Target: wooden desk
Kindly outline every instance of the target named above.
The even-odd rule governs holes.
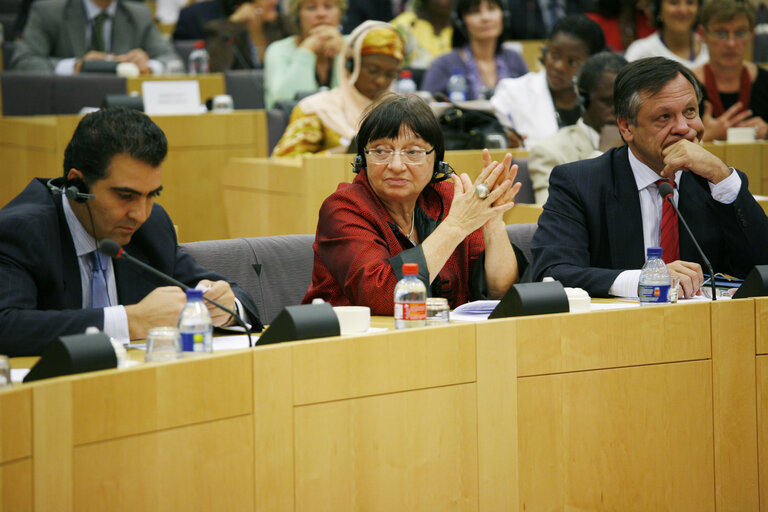
[[[228,229],[227,238],[316,233],[318,213],[323,201],[337,189],[339,183],[350,182],[354,179],[352,164],[353,155],[337,155],[307,156],[292,158],[232,158],[220,176]],[[445,158],[459,173],[466,172],[474,179],[481,171],[481,150],[448,151]],[[527,151],[511,150],[515,158],[527,158]],[[491,154],[494,159],[500,160],[506,151],[494,150]],[[252,213],[244,209],[244,205],[259,205]]]
[[[224,74],[220,73],[209,73],[211,74],[198,75],[194,76],[188,75],[161,75],[157,76],[151,75],[128,78],[126,82],[127,93],[142,93],[142,83],[149,81],[168,81],[191,80],[199,82],[201,102],[203,102],[218,95],[226,93],[226,88]]]
[[[600,510],[645,511],[768,510],[767,490],[768,298],[735,301],[703,302],[625,310],[529,317],[273,345],[202,358],[59,378],[0,391],[0,501],[6,510],[298,510]]]
[[[163,180],[164,190],[159,201],[168,211],[179,230],[180,240],[187,241],[227,238],[225,214],[222,206],[220,176],[229,157],[247,157],[266,156],[266,116],[264,111],[237,111],[227,114],[207,114],[196,116],[157,116],[153,119],[165,133],[169,144],[168,156],[163,164],[164,173]],[[36,176],[61,176],[64,151],[80,118],[75,115],[62,116],[0,117],[0,160],[3,164],[4,187],[0,191],[0,206],[5,204],[22,190]],[[256,209],[249,211],[246,205],[240,208],[242,215],[257,215]]]

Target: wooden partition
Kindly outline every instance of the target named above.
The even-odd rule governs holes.
[[[756,195],[768,195],[768,171],[763,171],[764,168],[768,168],[768,144],[764,141],[759,141],[752,143],[742,143],[736,144],[724,142],[714,142],[704,143],[704,147],[720,158],[728,165],[738,169],[745,173],[749,180],[749,186],[750,192]]]
[[[227,238],[226,222],[222,199],[220,178],[230,157],[251,157],[266,156],[266,116],[264,111],[237,111],[232,113],[176,116],[157,116],[153,118],[167,136],[169,147],[168,156],[163,164],[163,181],[164,189],[159,201],[168,211],[179,230],[180,239],[185,242],[199,240]],[[75,115],[60,116],[0,117],[0,161],[3,162],[5,185],[0,192],[0,206],[4,205],[21,191],[35,177],[50,177],[61,176],[64,151],[80,118]],[[258,215],[258,208],[250,210],[243,206],[240,211],[244,215]]]
[[[766,509],[765,450],[768,385],[765,334],[768,328],[768,299],[702,302],[625,310],[527,317],[273,345],[175,362],[61,378],[0,391],[0,502],[4,510],[298,510],[505,510],[740,511]]]
[[[127,79],[126,84],[127,93],[142,93],[142,83],[149,81],[168,81],[191,80],[199,83],[201,101],[204,102],[208,99],[226,93],[225,77],[223,73],[209,73],[211,74],[198,75],[194,76],[188,75],[161,75],[157,76],[151,75],[141,76]]]
[[[350,182],[354,179],[352,165],[353,155],[314,155],[291,158],[232,158],[221,175],[221,185],[223,192],[223,204],[226,214],[229,238],[314,233],[317,226],[318,213],[323,201],[337,189],[339,183]],[[445,159],[458,173],[467,172],[473,179],[482,171],[482,156],[479,150],[447,151]],[[505,150],[494,150],[491,154],[494,159],[502,160]],[[511,150],[515,158],[527,158],[527,151]]]

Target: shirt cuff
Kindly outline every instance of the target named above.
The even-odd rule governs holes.
[[[712,197],[717,201],[723,204],[732,204],[735,200],[741,188],[742,183],[739,175],[731,166],[731,173],[729,177],[716,184],[709,182],[708,183]]]
[[[638,298],[638,294],[637,291],[641,269],[635,270],[626,270],[620,273],[615,280],[609,290],[609,295],[618,297],[629,298]]]
[[[160,75],[164,73],[165,67],[163,63],[157,60],[150,59],[148,62],[148,66],[151,70],[153,75]]]
[[[127,315],[124,306],[111,306],[103,308],[104,314],[104,333],[109,336],[122,343],[129,343],[130,337]]]
[[[59,60],[53,72],[57,75],[67,76],[75,74],[75,65],[78,59],[74,58],[67,58]]]

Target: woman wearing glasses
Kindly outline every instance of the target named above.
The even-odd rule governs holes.
[[[397,76],[403,61],[404,45],[399,33],[390,24],[368,20],[356,28],[345,42],[343,53],[344,58],[337,61],[337,73],[340,78],[339,86],[329,91],[319,92],[300,101],[291,113],[289,124],[273,152],[273,156],[292,156],[338,149],[344,151],[351,142],[363,111],[375,99],[388,89]]]
[[[481,298],[500,298],[519,278],[527,265],[525,257],[509,243],[502,215],[513,206],[520,184],[512,185],[518,166],[510,166],[511,157],[508,153],[502,163],[492,162],[486,150],[483,156],[483,170],[473,184],[467,175],[453,176],[453,183],[442,180],[449,168],[442,161],[445,147],[442,132],[429,106],[417,97],[392,94],[373,106],[363,119],[358,135],[358,153],[355,164],[358,174],[351,184],[342,183],[321,207],[314,247],[315,253],[312,282],[304,299],[305,304],[319,297],[335,305],[369,305],[372,314],[393,315],[393,288],[402,275],[402,263],[419,263],[419,276],[432,296],[447,298],[452,308],[469,301]]]
[[[757,139],[765,139],[768,131],[768,71],[744,60],[745,50],[752,47],[755,25],[755,10],[748,1],[730,0],[708,1],[702,10],[702,33],[709,50],[710,58],[709,63],[694,70],[694,74],[704,86],[704,107],[701,117],[704,124],[704,141],[725,140],[728,127],[751,127],[755,129]]]

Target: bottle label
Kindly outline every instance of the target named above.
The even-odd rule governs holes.
[[[638,296],[641,303],[664,303],[668,302],[668,297],[670,285],[656,285],[640,284],[638,287]]]
[[[203,352],[204,348],[203,344],[205,336],[205,333],[201,332],[195,333],[181,333],[181,338],[182,350],[188,352]]]
[[[394,302],[394,316],[396,320],[413,321],[426,321],[426,303],[424,302],[417,303],[411,302]]]

